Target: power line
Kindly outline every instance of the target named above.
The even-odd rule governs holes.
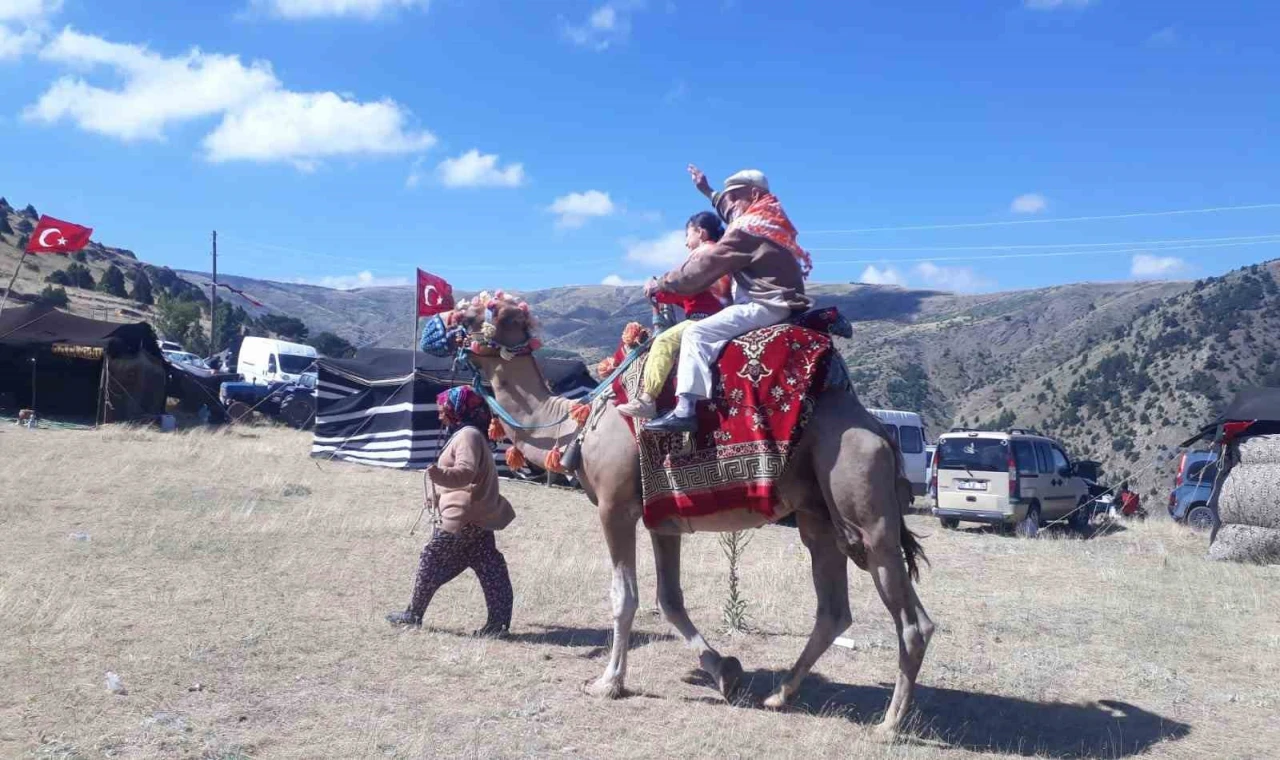
[[[992,260],[1061,257],[1076,257],[1123,254],[1161,253],[1165,251],[1182,250],[1193,250],[1280,243],[1280,239],[1197,245],[1173,246],[1153,249],[1144,247],[1140,248],[1075,251],[1047,251],[1024,253],[963,256],[939,256],[889,259],[885,258],[850,260],[819,260],[818,265],[842,265],[885,264],[923,262]]]
[[[1113,220],[1137,218],[1216,213],[1232,211],[1242,211],[1280,208],[1280,203],[1265,203],[1258,204],[1210,207],[1195,209],[1147,212],[1135,212],[1105,215],[977,222],[941,224],[928,224],[888,227],[879,227],[852,229],[810,230],[803,230],[802,234],[845,234],[879,232],[959,229],[1044,224]]]
[[[1062,248],[1104,248],[1120,246],[1144,246],[1156,248],[1166,245],[1189,243],[1208,243],[1245,241],[1280,242],[1280,233],[1271,233],[1262,235],[1203,238],[1190,238],[1138,241],[1120,241],[1116,242],[1006,245],[935,246],[883,247],[858,246],[854,247],[812,247],[807,250],[818,252],[916,252],[939,251],[1022,250]]]

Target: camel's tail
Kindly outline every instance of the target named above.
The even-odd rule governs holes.
[[[910,481],[906,478],[903,457],[898,445],[892,445],[898,469],[897,488],[898,501],[900,508],[900,541],[911,580],[919,582],[919,571],[918,560],[922,560],[927,565],[929,561],[919,540],[919,536],[908,528],[905,521],[905,515],[912,500],[912,489]]]

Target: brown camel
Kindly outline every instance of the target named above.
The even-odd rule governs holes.
[[[893,734],[909,709],[915,682],[934,628],[912,585],[922,548],[904,523],[903,512],[910,499],[910,485],[901,473],[900,456],[880,424],[848,389],[824,390],[780,486],[782,496],[776,519],[795,512],[802,541],[810,553],[817,604],[816,619],[807,644],[781,685],[764,701],[767,708],[782,708],[797,692],[816,661],[852,622],[847,589],[847,559],[870,574],[895,623],[899,641],[899,676],[880,730]],[[613,698],[623,696],[631,631],[638,604],[636,569],[637,522],[643,516],[637,443],[624,420],[606,400],[595,401],[604,404],[582,442],[580,463],[574,473],[599,512],[613,568],[611,595],[615,631],[606,671],[586,689],[592,695]],[[483,304],[463,305],[457,319],[473,335],[470,356],[476,367],[493,388],[496,400],[522,425],[532,428],[563,419],[574,402],[552,395],[532,356],[515,348],[529,346],[534,324],[526,308],[510,300],[496,299],[487,326]],[[725,698],[733,701],[744,671],[736,658],[722,656],[706,642],[686,613],[680,583],[680,527],[652,532],[660,610],[698,655],[700,667],[714,679]],[[550,451],[571,441],[578,427],[571,421],[552,426],[526,430],[508,428],[508,435],[531,461],[542,462]],[[738,509],[728,517],[714,517],[691,525],[696,530],[726,531],[757,527],[766,521],[757,514]]]

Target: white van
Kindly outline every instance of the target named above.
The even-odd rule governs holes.
[[[278,382],[299,383],[306,384],[308,379],[314,378],[316,371],[314,364],[318,356],[315,348],[311,346],[263,337],[250,336],[243,339],[238,356],[237,369],[246,382],[262,385]]]
[[[914,412],[894,410],[868,409],[888,428],[890,435],[898,445],[903,455],[905,473],[912,485],[913,493],[918,496],[923,495],[928,491],[929,467],[924,428],[921,416]]]

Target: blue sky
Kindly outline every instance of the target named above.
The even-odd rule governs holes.
[[[1280,10],[1266,2],[1125,2],[1121,0],[1013,0],[905,3],[648,0],[501,2],[482,0],[209,0],[188,3],[70,0],[0,0],[0,195],[96,228],[99,241],[131,248],[147,261],[206,270],[209,230],[220,231],[220,270],[254,277],[344,285],[406,282],[417,265],[445,276],[459,287],[517,289],[643,279],[680,256],[675,231],[703,204],[683,170],[693,160],[715,181],[745,166],[765,170],[815,258],[814,280],[879,282],[971,291],[1000,290],[1082,281],[1213,274],[1280,255],[1280,205],[1280,190],[1280,55],[1274,43]],[[1101,219],[1092,217],[1229,207],[1217,212]]]

